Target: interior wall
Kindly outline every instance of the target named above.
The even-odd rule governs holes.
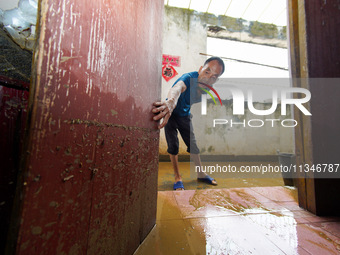
[[[163,1],[122,1],[110,0],[88,1],[44,0],[40,2],[39,14],[38,47],[35,53],[28,111],[28,130],[16,200],[16,212],[13,216],[11,238],[7,249],[8,253],[26,254],[132,254],[155,224],[157,195],[158,147],[159,132],[151,111],[153,102],[160,99],[160,89]]]
[[[281,124],[283,120],[289,119],[293,119],[292,114],[291,107],[287,106],[287,116],[281,116],[281,104],[279,104],[276,111],[270,115],[260,116],[254,115],[246,105],[244,115],[233,116],[233,105],[232,100],[222,100],[223,107],[219,105],[215,106],[212,102],[208,103],[207,110],[207,115],[201,115],[201,104],[195,104],[192,108],[192,112],[194,116],[192,120],[194,127],[197,127],[195,131],[195,136],[202,155],[218,155],[241,156],[275,156],[279,153],[285,153],[294,154],[294,127],[287,127],[293,125],[293,123],[284,121],[283,125]],[[253,107],[259,110],[268,109],[271,104],[260,102],[256,102]],[[221,119],[229,123],[224,124],[217,124],[214,128],[214,119]],[[269,119],[277,120],[273,122],[267,120],[271,120]],[[240,124],[231,124],[234,123],[242,123]],[[216,123],[223,123],[221,121]]]

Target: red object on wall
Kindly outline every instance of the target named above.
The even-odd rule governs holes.
[[[170,65],[163,65],[162,70],[162,76],[167,82],[173,78],[178,74],[176,70]]]
[[[17,254],[132,254],[154,225],[156,216],[158,153],[159,132],[151,111],[153,102],[159,100],[160,94],[161,49],[163,2],[151,0],[124,0],[71,1],[50,0],[41,5],[39,43],[34,67],[29,109],[30,133],[27,139],[23,180],[20,184],[22,201],[18,222],[18,239],[11,242]]]
[[[163,54],[163,58],[162,65],[169,65],[177,67],[180,67],[181,65],[181,60],[180,56],[167,55]]]

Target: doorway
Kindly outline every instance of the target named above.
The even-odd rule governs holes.
[[[271,95],[267,90],[274,87],[282,88],[291,86],[289,80],[287,39],[286,28],[283,24],[287,22],[281,14],[286,8],[285,3],[274,6],[269,1],[257,5],[254,1],[236,8],[237,3],[230,1],[207,1],[199,6],[198,2],[194,1],[179,3],[165,0],[165,11],[163,39],[163,52],[164,56],[180,59],[179,65],[173,67],[178,75],[168,80],[162,79],[162,98],[165,99],[171,86],[181,74],[195,70],[210,56],[221,56],[225,63],[226,71],[215,85],[216,89],[221,96],[222,101],[231,106],[231,93],[224,85],[233,79],[246,94],[249,88],[255,90],[260,109],[268,109]],[[251,127],[237,128],[226,127],[222,136],[213,137],[211,123],[202,123],[200,104],[192,106],[194,127],[201,142],[202,158],[221,156],[227,161],[237,162],[239,168],[245,161],[248,166],[252,164],[259,166],[264,162],[278,164],[278,154],[283,153],[293,155],[295,151],[294,134],[294,127],[287,128],[279,125],[272,128],[265,129]],[[166,150],[166,144],[163,131],[161,131],[160,146],[160,167],[159,190],[171,190],[173,182],[172,177],[172,167],[169,160]],[[227,12],[234,13],[236,9],[244,11],[235,15],[245,15],[245,17],[254,17],[265,20],[270,20],[270,13],[275,16],[278,25],[270,25],[256,21],[251,21],[240,18],[222,16]],[[243,178],[237,178],[238,181],[222,177],[220,182],[226,182],[226,187],[261,185],[258,181],[252,180],[253,185]],[[186,151],[186,145],[182,142],[180,148],[179,157],[182,162],[184,169],[188,169],[189,156]],[[203,188],[206,187],[191,180],[196,178],[188,172],[185,177],[190,188]],[[281,175],[277,178],[265,181],[265,185],[284,185]],[[289,107],[288,111],[289,119],[293,118],[293,109]],[[214,108],[208,114],[216,113],[220,109]],[[250,11],[253,5],[258,6],[257,11]],[[227,116],[221,113],[216,119]],[[262,80],[270,80],[269,84],[267,84]],[[223,5],[226,10],[221,14]],[[226,107],[227,112],[233,110]],[[197,12],[189,10],[195,8]],[[209,103],[214,103],[210,98]],[[256,82],[250,80],[256,78]],[[206,3],[206,8],[202,7]]]

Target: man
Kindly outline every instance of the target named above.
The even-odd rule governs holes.
[[[173,166],[175,178],[174,190],[184,190],[184,188],[181,176],[179,172],[178,157],[179,144],[178,137],[178,131],[179,131],[196,166],[200,166],[201,170],[201,162],[198,149],[192,127],[190,109],[192,104],[200,101],[202,90],[199,88],[209,89],[205,84],[212,86],[223,73],[225,68],[224,65],[223,60],[217,57],[211,57],[205,61],[204,65],[200,67],[198,72],[194,72],[186,73],[177,80],[169,91],[167,101],[157,102],[153,104],[156,108],[151,111],[157,115],[153,119],[157,121],[163,118],[163,122],[157,127],[160,129],[165,127],[165,133],[168,146],[168,151]],[[202,172],[197,173],[198,180],[213,185],[217,185],[217,182],[213,178]]]

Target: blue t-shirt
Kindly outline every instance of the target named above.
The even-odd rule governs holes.
[[[197,84],[198,72],[196,71],[194,72],[190,72],[183,75],[173,84],[173,86],[180,81],[183,81],[187,88],[180,96],[178,100],[177,105],[172,114],[182,117],[190,115],[190,111],[191,105],[200,101],[200,98],[197,93]]]

